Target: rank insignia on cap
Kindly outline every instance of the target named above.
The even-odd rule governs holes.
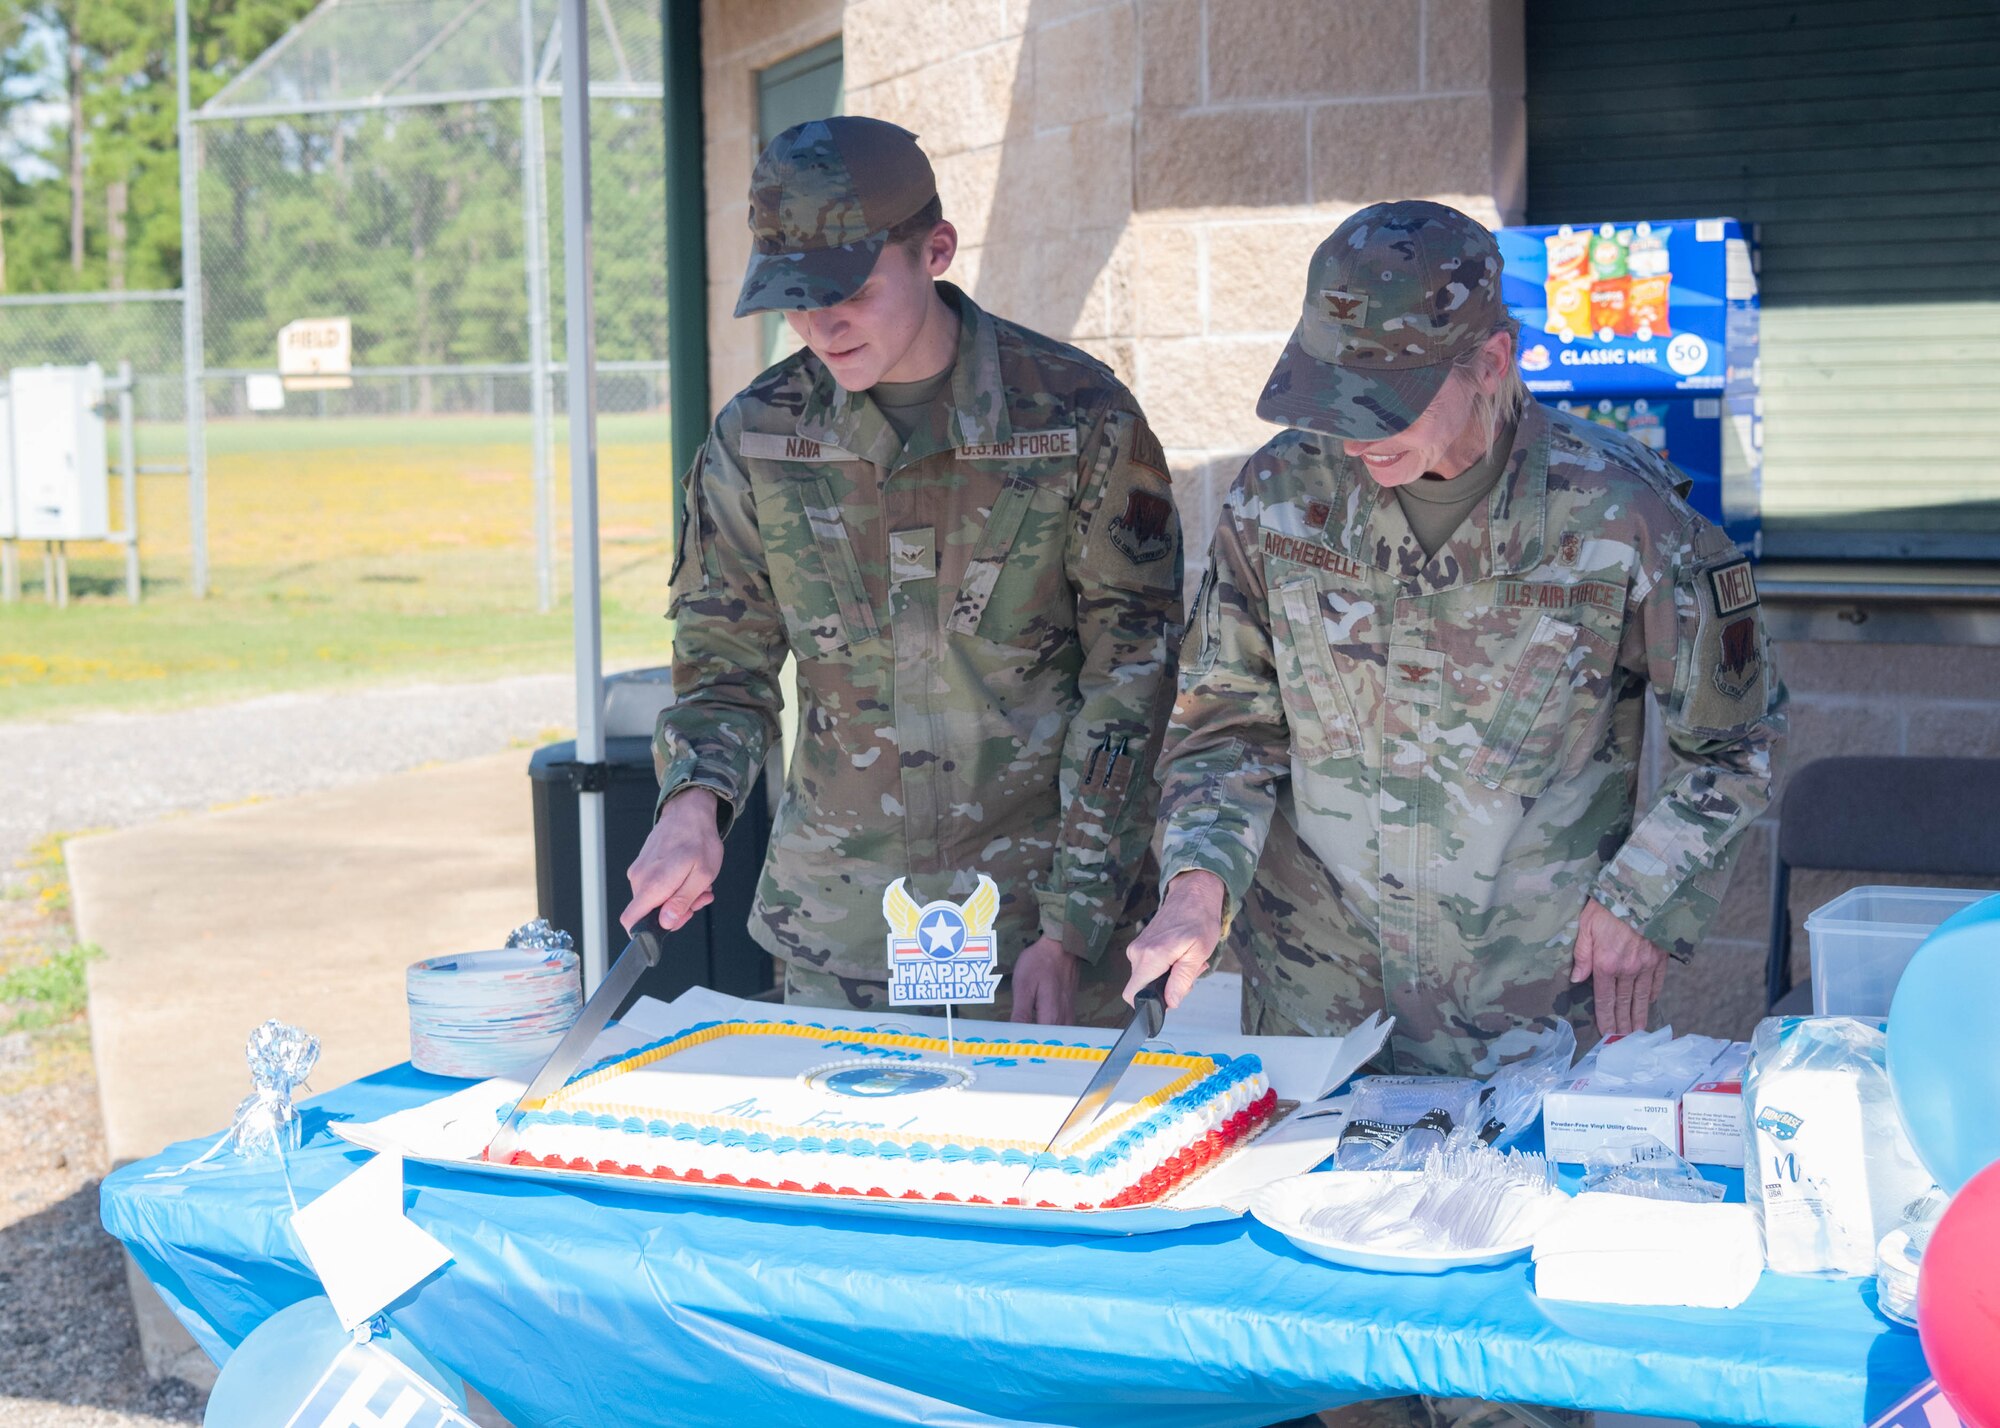
[[[1321,291],[1320,295],[1326,314],[1331,321],[1344,325],[1358,325],[1365,322],[1369,300],[1368,295],[1337,290],[1327,289]]]
[[[1745,558],[1711,570],[1708,575],[1717,615],[1725,617],[1757,605],[1759,600],[1749,559]]]

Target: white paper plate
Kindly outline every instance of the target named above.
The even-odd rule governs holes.
[[[1301,1223],[1305,1214],[1328,1205],[1373,1196],[1418,1177],[1416,1171],[1334,1171],[1295,1176],[1266,1185],[1249,1203],[1249,1213],[1308,1255],[1343,1266],[1392,1273],[1437,1274],[1460,1268],[1499,1264],[1528,1254],[1536,1234],[1565,1197],[1550,1196],[1545,1207],[1526,1209],[1503,1242],[1485,1248],[1447,1252],[1429,1252],[1397,1247],[1350,1244],[1328,1238]]]
[[[538,1065],[549,1056],[581,1011],[582,1001],[577,956],[573,951],[511,948],[432,958],[412,965],[406,974],[412,1064],[422,1072],[456,1078],[482,1081],[526,1064]]]

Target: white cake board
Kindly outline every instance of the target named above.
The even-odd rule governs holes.
[[[1336,1107],[1319,1103],[1380,1050],[1390,1026],[1377,1015],[1341,1039],[1228,1035],[1202,1030],[1186,1050],[1260,1057],[1279,1100],[1301,1102],[1301,1109],[1275,1124],[1159,1204],[1121,1209],[1080,1211],[770,1190],[490,1163],[478,1158],[498,1126],[499,1111],[524,1091],[535,1065],[371,1122],[337,1122],[331,1129],[356,1145],[438,1167],[512,1178],[593,1183],[623,1193],[818,1210],[950,1224],[1115,1235],[1155,1232],[1239,1216],[1253,1192],[1277,1180],[1304,1173],[1332,1154],[1345,1115]],[[584,1065],[627,1052],[694,1025],[717,1020],[797,1019],[842,1028],[891,1027],[926,1036],[944,1036],[944,1018],[894,1011],[777,1007],[695,987],[668,1004],[643,997],[598,1037]],[[1038,1038],[1109,1047],[1118,1032],[1100,1028],[1038,1026],[1019,1029]],[[954,1019],[954,1032],[988,1038],[1002,1024]],[[1150,1047],[1176,1050],[1171,1024]]]

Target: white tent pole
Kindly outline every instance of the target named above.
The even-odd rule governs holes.
[[[587,992],[604,977],[608,954],[608,917],[602,777],[605,747],[602,719],[602,661],[598,551],[595,363],[586,0],[561,0],[561,100],[565,258],[566,373],[572,498],[573,588],[578,724],[576,758],[589,775],[579,794],[584,983]]]
[[[531,461],[537,609],[546,615],[553,607],[553,515],[550,431],[551,390],[549,365],[546,177],[541,98],[535,87],[536,47],[534,33],[533,0],[520,0],[521,52],[522,158],[524,253],[528,309],[531,426]]]
[[[175,0],[174,12],[180,173],[179,177],[182,241],[183,348],[186,449],[192,558],[191,587],[196,598],[206,597],[209,585],[206,492],[203,308],[196,135],[190,91],[190,38],[187,0]]]

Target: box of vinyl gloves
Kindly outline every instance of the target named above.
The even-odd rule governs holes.
[[[1745,1162],[1745,1130],[1743,1113],[1742,1080],[1749,1064],[1750,1043],[1734,1042],[1727,1045],[1697,1083],[1684,1092],[1681,1101],[1682,1156],[1692,1163],[1741,1168]]]
[[[1545,1148],[1551,1160],[1580,1165],[1593,1148],[1637,1134],[1650,1135],[1668,1149],[1681,1153],[1681,1103],[1686,1090],[1701,1080],[1727,1043],[1715,1038],[1692,1036],[1675,1039],[1671,1028],[1605,1039],[1579,1062],[1569,1079],[1548,1092],[1543,1108]]]

